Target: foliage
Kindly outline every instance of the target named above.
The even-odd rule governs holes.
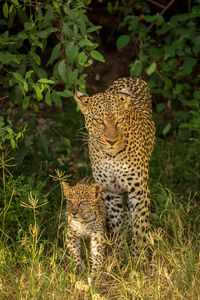
[[[44,105],[51,106],[54,104],[59,107],[62,107],[62,99],[73,97],[75,88],[85,91],[85,79],[87,75],[83,72],[83,68],[92,64],[93,59],[105,62],[102,56],[96,49],[99,44],[92,42],[91,33],[101,28],[100,26],[94,26],[87,18],[84,7],[86,1],[73,1],[69,2],[61,1],[46,1],[46,3],[41,2],[34,6],[32,3],[26,1],[21,2],[15,1],[5,1],[3,5],[3,17],[0,21],[0,28],[2,33],[0,36],[0,57],[1,79],[3,83],[2,94],[8,97],[7,103],[12,101],[12,105],[17,107],[13,113],[16,121],[21,118],[27,110],[39,112]],[[1,116],[0,124],[6,135],[0,133],[2,146],[6,139],[10,139],[12,147],[16,147],[11,123],[5,127]],[[5,112],[5,119],[12,112],[9,110]],[[20,137],[23,131],[20,131],[16,139]]]
[[[52,218],[48,218],[51,213],[49,206],[53,207],[51,203],[55,201],[53,188],[48,194],[48,204],[45,200],[46,196],[41,190],[40,182],[34,189],[33,181],[22,178],[13,181],[8,175],[5,185],[6,189],[16,188],[15,198],[22,208],[17,207],[15,213],[18,217],[18,226],[5,226],[4,237],[1,241],[0,254],[0,277],[1,281],[0,290],[1,298],[21,297],[26,298],[43,299],[56,297],[62,299],[80,298],[85,299],[117,299],[138,298],[143,299],[147,298],[160,299],[197,299],[200,292],[199,281],[200,272],[199,265],[199,208],[192,197],[177,200],[174,195],[169,189],[165,188],[158,182],[152,186],[152,197],[154,205],[154,211],[151,215],[151,228],[147,238],[147,247],[141,255],[137,262],[132,262],[131,247],[127,246],[124,234],[122,238],[123,246],[118,249],[118,244],[111,240],[107,240],[107,249],[103,271],[90,286],[87,282],[87,272],[76,275],[73,262],[67,253],[64,235],[59,233],[61,222],[57,222],[57,232],[51,228]],[[59,182],[63,178],[63,174],[57,172]],[[62,204],[62,200],[57,203],[57,212]],[[12,215],[12,208],[9,215]],[[43,187],[47,184],[43,182]],[[13,235],[14,230],[17,234]],[[8,223],[4,225],[12,225]]]
[[[8,121],[8,124],[6,126],[3,116],[0,116],[0,150],[4,149],[3,148],[3,146],[6,140],[9,140],[10,142],[11,147],[14,149],[16,146],[16,142],[17,144],[18,140],[22,138],[23,140],[25,129],[26,131],[26,126],[20,131],[16,134],[14,131],[13,133],[12,124],[10,120],[6,120]]]

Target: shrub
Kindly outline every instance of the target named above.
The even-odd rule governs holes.
[[[0,57],[1,73],[0,78],[3,84],[2,93],[9,105],[4,111],[4,120],[1,116],[0,123],[1,128],[0,135],[1,139],[0,142],[1,148],[6,139],[10,139],[13,149],[17,139],[22,136],[22,132],[14,138],[13,131],[17,120],[23,116],[26,111],[37,112],[41,110],[44,106],[51,106],[54,104],[59,107],[62,107],[62,99],[73,97],[74,89],[77,88],[83,91],[85,90],[85,79],[87,75],[83,72],[85,67],[91,65],[94,59],[104,62],[102,55],[96,49],[99,45],[93,42],[91,34],[101,28],[98,26],[94,26],[88,19],[85,12],[85,5],[88,1],[51,1],[41,2],[36,5],[28,1],[20,2],[17,0],[11,2],[5,1],[3,5],[3,17],[0,21],[0,28],[2,33],[0,36]],[[8,123],[14,116],[15,124]]]

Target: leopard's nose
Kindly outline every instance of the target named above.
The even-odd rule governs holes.
[[[118,141],[116,140],[112,141],[114,140],[107,140],[107,142],[112,146]]]

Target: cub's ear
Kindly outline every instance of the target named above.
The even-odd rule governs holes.
[[[102,187],[101,184],[95,183],[90,186],[90,190],[91,194],[95,201],[97,201],[101,196]]]
[[[71,188],[68,183],[64,182],[62,182],[62,185],[65,197],[67,197],[69,195]]]
[[[75,97],[74,97],[77,103],[78,103],[81,110],[84,115],[87,112],[89,103],[88,99],[89,98],[85,96],[85,95],[78,91],[75,92]]]
[[[120,98],[123,98],[123,106],[125,110],[127,110],[131,104],[131,98],[132,100],[131,96],[131,92],[126,88],[123,88],[123,89],[118,92],[118,93],[120,96]]]

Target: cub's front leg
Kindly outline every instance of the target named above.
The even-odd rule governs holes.
[[[102,267],[105,254],[105,239],[103,234],[101,233],[97,233],[99,234],[93,234],[91,238],[91,271],[90,278],[94,278],[95,277],[97,272],[100,271]]]
[[[67,233],[66,241],[68,250],[69,250],[69,254],[71,255],[74,260],[76,264],[76,272],[79,272],[82,267],[81,254],[81,242],[80,237],[77,237],[70,233]]]

